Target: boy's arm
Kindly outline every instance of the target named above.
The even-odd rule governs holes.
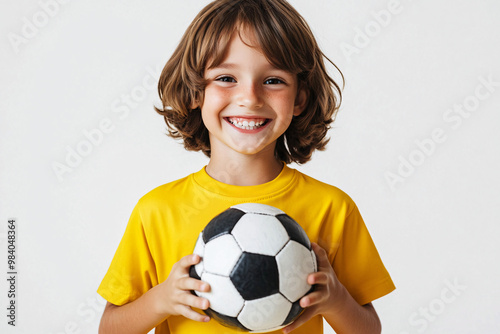
[[[136,300],[122,306],[115,305],[108,302],[102,316],[99,328],[99,334],[112,333],[147,333],[167,318],[168,316],[154,311],[152,305],[156,301],[152,290],[149,291]]]
[[[303,324],[316,315],[321,314],[334,330],[337,334],[348,333],[361,333],[365,334],[374,333],[381,333],[381,324],[375,309],[371,303],[362,306],[358,304],[343,285],[339,282],[333,269],[327,258],[326,251],[316,244],[313,243],[313,247],[318,259],[318,272],[309,275],[308,280],[308,284],[317,284],[317,289],[301,299],[300,305],[307,309],[295,322],[283,329],[283,333],[288,333]]]
[[[345,303],[342,307],[342,311],[332,316],[325,316],[325,318],[330,325],[338,334],[347,333],[372,333],[377,334],[381,333],[381,324],[375,309],[371,303],[361,306],[349,295],[352,300],[352,303]]]
[[[134,301],[122,306],[117,306],[108,302],[102,316],[99,328],[99,334],[138,334],[147,333],[152,329],[164,321],[171,315],[180,315],[196,321],[208,321],[209,317],[194,311],[191,307],[195,307],[201,309],[206,309],[210,306],[208,300],[191,294],[191,290],[206,292],[210,289],[208,284],[196,279],[189,277],[189,269],[191,265],[197,264],[200,260],[199,255],[189,255],[184,257],[174,265],[170,274],[167,280],[151,289]]]

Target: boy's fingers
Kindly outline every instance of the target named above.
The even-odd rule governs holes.
[[[210,317],[206,315],[202,314],[199,313],[193,310],[188,306],[182,305],[184,306],[180,306],[179,314],[185,317],[195,321],[204,322],[208,322],[210,319]]]
[[[326,274],[323,272],[315,272],[317,273],[312,273],[308,275],[307,280],[308,283],[312,285],[315,284],[327,284],[329,279],[327,274]]]
[[[202,292],[206,292],[210,291],[210,286],[209,284],[198,279],[193,278],[189,277],[182,277],[184,278],[180,278],[177,282],[177,288],[181,290],[194,290]]]
[[[325,296],[325,294],[320,291],[314,291],[307,295],[302,298],[300,302],[300,306],[304,308],[317,304],[324,300]]]
[[[311,242],[311,246],[312,248],[316,254],[316,255],[320,255],[319,252],[320,254],[322,249],[325,254],[326,254],[326,251],[318,244],[314,242]]]
[[[331,266],[330,262],[329,262],[327,254],[325,250],[317,244],[313,242],[312,243],[312,248],[316,255],[319,267]]]
[[[187,268],[198,263],[199,263],[200,259],[201,259],[199,255],[193,254],[189,255],[188,255],[181,258],[178,263],[184,268]]]
[[[184,294],[181,298],[180,303],[187,306],[194,307],[199,309],[204,310],[208,309],[210,305],[209,301],[205,298],[198,297],[192,294]]]
[[[199,263],[201,259],[199,255],[193,254],[182,257],[177,263],[175,263],[171,271],[171,275],[188,275],[190,267]]]

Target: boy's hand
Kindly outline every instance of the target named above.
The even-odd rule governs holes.
[[[209,307],[209,301],[205,298],[198,297],[191,293],[191,289],[202,292],[208,292],[210,288],[209,284],[189,276],[189,270],[191,266],[200,262],[200,256],[192,254],[182,258],[173,266],[169,276],[165,281],[153,288],[158,290],[158,295],[161,299],[157,304],[159,309],[163,312],[169,315],[181,315],[185,317],[196,321],[205,322],[209,321],[210,317],[199,313],[193,310],[192,307],[204,310]]]
[[[312,247],[316,255],[318,263],[318,271],[309,275],[307,279],[307,282],[312,285],[316,285],[314,291],[303,297],[300,301],[300,306],[306,309],[303,314],[290,325],[283,329],[283,333],[288,333],[302,325],[316,315],[334,311],[341,303],[337,300],[337,296],[343,288],[342,284],[338,280],[336,275],[328,259],[326,251],[317,244],[312,242]]]

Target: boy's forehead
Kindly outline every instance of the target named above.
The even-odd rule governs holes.
[[[218,45],[216,47],[215,57],[209,58],[206,69],[216,68],[225,68],[229,69],[237,65],[227,61],[229,56],[229,52],[234,45],[236,43],[240,42],[260,53],[266,58],[269,64],[269,68],[285,69],[283,65],[278,63],[275,56],[266,54],[256,33],[254,28],[240,24],[225,38],[221,38]]]
[[[223,54],[223,60],[227,59],[231,50],[233,50],[242,44],[248,47],[253,49],[257,52],[265,56],[261,46],[256,36],[254,31],[247,28],[243,30],[239,29],[235,30],[230,37],[228,42],[224,45],[220,45],[217,47],[222,49],[220,50]]]

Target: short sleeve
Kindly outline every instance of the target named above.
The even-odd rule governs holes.
[[[351,295],[360,305],[364,305],[389,293],[395,289],[393,282],[383,263],[359,211],[356,205],[353,208],[347,216],[345,223],[341,241],[333,262],[333,267],[340,282],[344,285]]]
[[[110,266],[97,291],[102,297],[111,303],[120,306],[135,300],[154,286],[158,284],[155,264],[150,251],[147,238],[141,218],[139,204],[134,209],[131,215],[124,234],[115,254],[113,258]]]

